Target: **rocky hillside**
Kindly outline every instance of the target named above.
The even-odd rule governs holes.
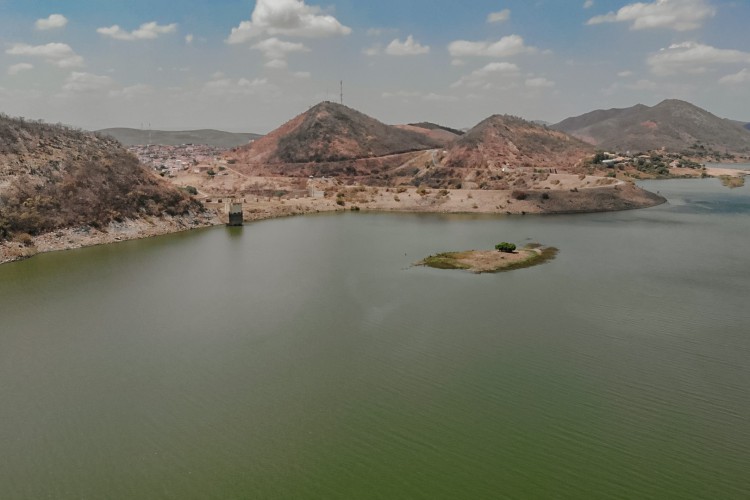
[[[442,143],[422,134],[384,124],[375,119],[348,107],[330,102],[323,102],[291,120],[269,134],[249,145],[241,148],[235,153],[238,160],[247,164],[288,164],[334,162],[373,158],[437,147],[441,147]]]
[[[480,123],[460,138],[434,161],[434,167],[423,170],[418,177],[420,181],[435,187],[452,187],[500,189],[508,189],[511,178],[528,174],[540,169],[569,171],[585,157],[593,152],[593,147],[564,133],[552,130],[516,117],[504,115],[493,115]]]
[[[111,222],[148,216],[177,215],[200,209],[200,205],[182,192],[166,183],[145,168],[115,140],[99,134],[88,133],[57,125],[52,125],[0,115],[0,240],[19,234],[35,235],[54,230],[76,226],[103,227]]]
[[[676,100],[666,100],[651,108],[640,104],[629,108],[594,111],[577,117],[569,118],[553,126],[553,128],[573,135],[601,149],[620,151],[646,151],[664,148],[669,151],[682,152],[692,149],[715,150],[723,152],[744,153],[750,152],[750,132],[737,122],[717,117],[709,112],[684,101]]]
[[[554,168],[567,169],[575,165],[581,158],[592,150],[590,146],[564,133],[550,129],[516,117],[505,115],[494,115],[481,122],[462,137],[450,148],[444,163],[451,168],[461,166],[470,168],[487,167],[501,167]]]
[[[245,145],[263,136],[250,133],[233,133],[210,129],[183,131],[146,130],[129,128],[111,128],[98,131],[99,133],[110,136],[127,146],[154,144],[160,145],[175,146],[186,144],[206,145],[218,148],[231,148]]]
[[[436,143],[441,145],[441,147],[446,147],[451,144],[463,134],[463,132],[457,130],[426,122],[418,123],[404,125],[396,125],[397,128],[404,130],[411,131],[425,136]]]

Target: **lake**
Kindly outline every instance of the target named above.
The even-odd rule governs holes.
[[[716,179],[643,182],[643,186],[668,198],[669,203],[655,208],[619,213],[548,216],[488,216],[361,213],[331,214],[264,221],[235,229],[219,228],[40,256],[0,268],[0,498],[16,499],[457,498],[749,498],[750,489],[750,187],[727,190]],[[538,242],[561,249],[556,260],[538,267],[491,275],[411,267],[412,262],[439,251],[492,248],[498,241]]]

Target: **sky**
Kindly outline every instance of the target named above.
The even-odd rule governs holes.
[[[667,97],[687,100],[722,117],[750,122],[750,0],[377,0],[0,0],[0,113],[91,129],[126,127],[177,130],[203,128],[266,133],[323,100],[338,101],[343,80],[344,103],[389,124],[430,121],[457,128],[469,128],[492,114],[509,114],[552,123],[596,109],[656,104]]]

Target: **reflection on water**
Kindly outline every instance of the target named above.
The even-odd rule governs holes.
[[[645,182],[645,187],[666,196],[670,203],[650,209],[606,214],[498,217],[352,213],[282,219],[48,255],[0,267],[0,498],[489,498],[508,497],[747,498],[750,494],[747,466],[750,461],[750,335],[750,272],[747,249],[750,226],[750,189],[727,190],[709,179]],[[411,263],[437,251],[492,247],[499,241],[531,240],[561,248],[558,258],[543,266],[497,275],[480,275],[410,267]]]

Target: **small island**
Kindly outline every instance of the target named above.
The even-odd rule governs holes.
[[[494,250],[474,250],[459,252],[447,252],[429,256],[415,265],[430,267],[438,269],[457,269],[470,271],[477,274],[486,273],[496,273],[539,265],[555,258],[558,252],[556,247],[545,247],[537,243],[529,243],[520,249],[516,250],[516,244],[503,242],[496,245]]]

